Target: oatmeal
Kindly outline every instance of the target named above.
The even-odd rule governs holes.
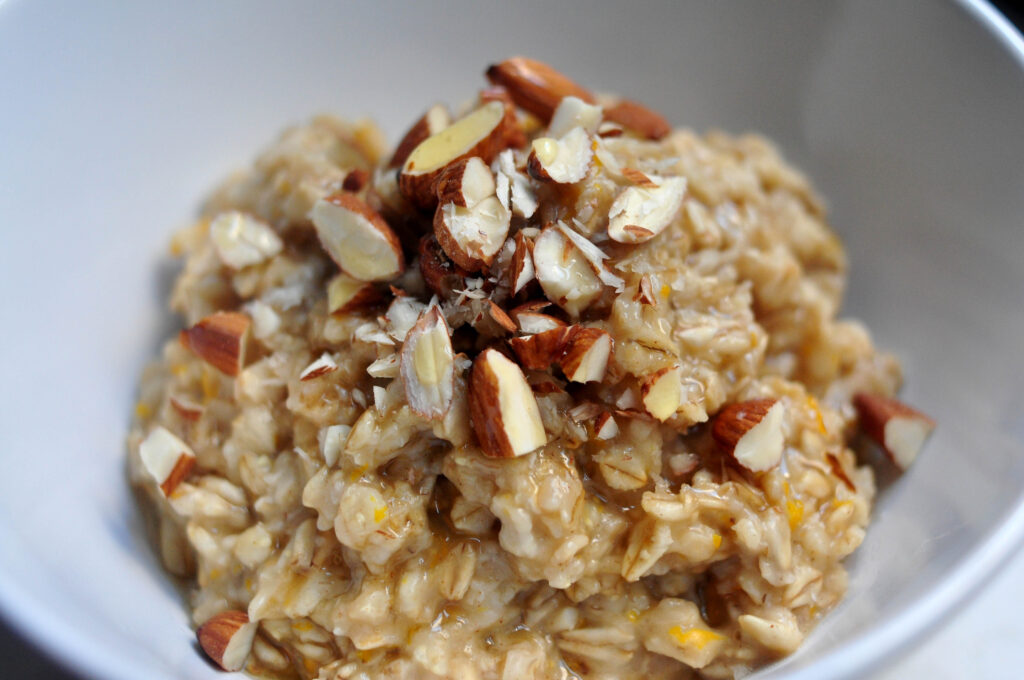
[[[762,137],[673,130],[662,116],[635,102],[593,94],[542,63],[516,57],[488,69],[489,86],[454,115],[441,105],[429,109],[389,155],[375,126],[323,117],[285,132],[252,166],[214,192],[197,223],[175,235],[171,249],[185,261],[170,298],[185,327],[144,374],[130,444],[130,477],[154,510],[158,551],[168,571],[191,582],[190,604],[201,647],[222,668],[281,678],[480,678],[735,678],[792,651],[843,595],[847,579],[842,562],[863,540],[875,490],[871,468],[860,465],[848,444],[858,426],[902,468],[910,464],[934,425],[927,417],[891,398],[901,383],[898,363],[876,349],[862,323],[839,318],[847,258],[810,183]]]

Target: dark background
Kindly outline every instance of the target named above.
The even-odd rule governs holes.
[[[37,650],[0,619],[0,678],[17,678],[21,680],[83,680],[66,671]],[[994,5],[1004,13],[1020,30],[1024,31],[1024,0],[992,0]]]

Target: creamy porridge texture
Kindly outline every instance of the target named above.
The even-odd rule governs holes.
[[[860,465],[848,443],[862,431],[901,469],[910,464],[934,426],[927,417],[892,398],[901,383],[897,361],[875,349],[864,325],[838,317],[845,280],[846,256],[811,185],[762,137],[673,130],[662,116],[635,102],[594,94],[542,63],[515,57],[488,69],[489,86],[453,114],[440,104],[426,111],[390,154],[375,126],[322,117],[288,131],[208,199],[199,221],[175,235],[171,250],[185,261],[170,300],[186,327],[144,372],[130,440],[130,475],[152,520],[163,565],[189,582],[191,611],[201,647],[221,668],[280,678],[358,679],[733,678],[792,652],[846,590],[843,560],[862,543],[875,491],[872,469]]]

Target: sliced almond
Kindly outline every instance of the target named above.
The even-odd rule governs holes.
[[[454,355],[451,344],[450,330],[439,308],[433,305],[422,314],[407,336],[401,351],[401,374],[404,382],[406,398],[413,411],[427,419],[442,419],[452,404],[454,385]]]
[[[368,374],[374,378],[395,378],[400,374],[399,365],[399,355],[395,354],[387,354],[371,363],[366,369]]]
[[[251,323],[248,316],[239,312],[226,312],[220,311],[205,317],[191,327],[180,331],[179,338],[181,344],[205,361],[227,375],[235,377],[244,365],[246,350]]]
[[[604,412],[597,416],[594,425],[595,438],[606,441],[612,439],[618,435],[619,431],[617,423],[611,413]]]
[[[653,176],[649,178],[657,187],[631,186],[622,191],[612,204],[609,214],[608,236],[619,243],[635,244],[646,241],[661,233],[675,218],[682,206],[686,191],[686,179],[681,177],[658,178]]]
[[[769,470],[780,462],[784,446],[783,422],[785,413],[782,402],[772,398],[762,398],[727,405],[716,415],[712,423],[712,437],[726,453],[730,453],[738,463],[750,470],[757,472]]]
[[[340,272],[328,282],[327,289],[328,313],[333,314],[343,314],[360,309],[364,309],[372,306],[381,300],[380,291],[373,284],[356,279],[342,272]]]
[[[215,614],[197,629],[197,638],[200,646],[210,659],[222,669],[229,672],[235,672],[243,669],[250,653],[258,626],[257,622],[250,622],[247,613],[240,611],[231,610]]]
[[[328,352],[324,352],[319,358],[309,364],[300,374],[300,381],[307,381],[315,379],[333,372],[338,368],[337,364]]]
[[[450,260],[441,247],[435,235],[431,233],[422,238],[419,245],[419,267],[421,275],[426,285],[434,294],[446,299],[451,296],[454,291],[463,287],[468,273]]]
[[[552,137],[543,137],[533,140],[527,166],[527,170],[530,176],[539,181],[561,184],[573,184],[583,180],[586,176],[593,158],[593,151],[589,134],[581,127],[576,127],[559,140]]]
[[[628,100],[621,100],[614,105],[605,109],[604,116],[607,120],[618,123],[642,136],[652,140],[660,140],[672,132],[672,126],[663,116],[641,104]]]
[[[603,284],[586,259],[557,227],[548,227],[541,232],[534,245],[533,256],[536,276],[548,299],[561,307],[572,316],[576,317],[602,295]]]
[[[479,100],[481,104],[493,101],[499,101],[507,104],[510,111],[514,111],[515,103],[507,89],[499,85],[493,85],[490,87],[486,88],[479,93]],[[516,123],[513,127],[513,131],[508,140],[509,146],[517,149],[525,146],[528,140],[526,132],[515,117],[513,112],[513,118]]]
[[[525,218],[532,217],[538,206],[537,200],[528,177],[518,170],[515,164],[514,153],[509,149],[500,153],[496,162],[497,166],[496,176],[497,194],[504,207],[509,208],[515,214]]]
[[[515,119],[510,107],[499,101],[490,101],[440,132],[427,138],[412,151],[402,166],[399,177],[399,188],[403,196],[420,209],[432,209],[437,203],[434,184],[441,172],[451,164],[468,157],[479,156],[488,166],[501,151],[509,146],[509,139],[515,130]]]
[[[443,250],[457,265],[470,272],[478,271],[490,265],[504,244],[509,229],[511,216],[493,194],[471,208],[463,208],[451,203],[439,206],[434,219],[434,233]]]
[[[682,371],[678,364],[661,369],[644,381],[641,387],[641,401],[646,412],[658,420],[663,422],[673,416],[681,404],[682,398]]]
[[[518,325],[520,332],[525,335],[532,335],[566,326],[565,322],[555,317],[539,312],[527,310],[516,312],[514,309],[511,315]]]
[[[405,266],[403,254],[398,238],[380,214],[352,193],[341,191],[319,200],[315,203],[310,215],[321,243],[332,260],[345,272],[354,278],[363,281],[383,281],[392,279],[401,274]]]
[[[143,466],[156,482],[164,496],[170,496],[178,485],[188,476],[196,461],[195,455],[190,446],[162,426],[158,426],[149,433],[139,446],[139,453]]]
[[[197,421],[201,416],[204,410],[203,406],[183,396],[170,396],[169,403],[174,410],[182,419],[190,421]]]
[[[361,191],[369,184],[371,177],[369,171],[363,168],[355,168],[348,172],[342,182],[342,190],[353,193],[357,193]]]
[[[654,292],[650,274],[643,274],[640,279],[637,290],[633,297],[634,301],[639,302],[643,305],[653,306],[657,304],[657,298]]]
[[[488,166],[480,157],[474,156],[462,159],[448,166],[438,177],[435,188],[439,204],[452,203],[459,207],[472,208],[485,199],[495,194],[495,178]]]
[[[527,336],[508,339],[509,344],[522,366],[529,370],[545,370],[559,364],[568,343],[577,327],[558,327],[553,329]]]
[[[576,423],[583,423],[597,418],[600,414],[604,412],[604,406],[598,403],[585,401],[578,404],[570,409],[567,414],[572,421]]]
[[[559,103],[564,97],[573,96],[591,104],[595,99],[592,94],[545,63],[524,57],[513,57],[490,67],[485,74],[492,83],[504,86],[518,106],[535,115],[546,124],[550,121]]]
[[[384,319],[388,336],[400,342],[404,342],[408,334],[427,309],[427,305],[413,297],[404,295],[396,295],[385,313]]]
[[[582,127],[588,134],[596,134],[602,119],[602,107],[585,101],[577,97],[567,96],[560,101],[553,115],[548,128],[548,135],[556,138],[564,136],[576,127]]]
[[[650,177],[635,168],[627,167],[622,169],[622,175],[638,186],[645,188],[654,188],[658,186]]]
[[[604,121],[599,126],[597,132],[598,137],[604,139],[620,137],[624,132],[623,126],[609,121]]]
[[[853,403],[858,413],[861,427],[867,436],[880,446],[897,467],[903,470],[907,470],[917,456],[936,425],[935,421],[926,415],[896,399],[865,393],[859,393],[854,396]]]
[[[472,366],[469,400],[471,421],[481,447],[486,455],[497,458],[508,458],[527,454],[546,444],[547,440],[535,397],[520,368],[497,350],[487,349],[478,356]]]
[[[613,343],[611,335],[605,331],[597,328],[575,327],[566,344],[563,355],[560,360],[560,365],[567,379],[572,382],[583,383],[603,380],[612,352]]]
[[[841,462],[835,454],[831,453],[826,453],[825,457],[833,474],[852,492],[856,492],[856,486],[844,470]]]
[[[400,168],[415,148],[428,138],[439,133],[451,124],[451,117],[446,107],[441,104],[435,104],[419,119],[413,125],[407,132],[397,146],[388,165],[389,168]]]
[[[488,312],[491,319],[500,327],[510,332],[515,332],[518,328],[516,324],[507,313],[499,306],[491,300],[487,300]]]
[[[218,215],[211,221],[209,229],[210,237],[218,256],[224,264],[234,269],[239,269],[260,263],[280,253],[283,247],[283,242],[276,232],[268,225],[252,216],[236,211],[229,211]]]
[[[513,294],[517,294],[531,281],[535,279],[535,271],[532,254],[533,246],[533,241],[520,231],[515,234],[514,241],[514,248],[509,276]]]
[[[609,257],[599,247],[584,236],[572,229],[560,220],[556,226],[577,248],[587,261],[602,283],[612,287],[618,292],[623,292],[625,285],[625,280],[614,274],[603,262]]]

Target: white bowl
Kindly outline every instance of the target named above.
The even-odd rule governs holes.
[[[480,8],[475,2],[401,3],[146,2],[109,4],[15,0],[0,6],[0,264],[3,318],[0,413],[0,603],[8,619],[82,675],[121,680],[219,677],[195,652],[182,597],[158,567],[143,537],[124,475],[124,441],[138,373],[173,327],[165,312],[166,241],[215,181],[245,162],[283,126],[321,110],[376,116],[393,136],[430,102],[459,101],[480,86],[485,65],[517,52],[550,61],[587,84],[645,100],[681,125],[764,131],[809,173],[832,203],[832,222],[849,245],[852,267],[848,313],[866,319],[881,346],[896,351],[905,362],[908,400],[936,416],[941,425],[918,465],[881,495],[867,540],[853,560],[849,596],[793,658],[758,676],[764,678],[835,678],[858,673],[918,638],[982,583],[1024,533],[1023,372],[1018,346],[1024,334],[1024,47],[1019,36],[987,4],[959,3],[804,2],[637,6],[633,3],[509,3]]]

